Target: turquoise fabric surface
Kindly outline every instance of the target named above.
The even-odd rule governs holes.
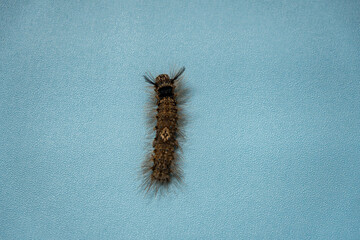
[[[3,1],[0,7],[0,239],[360,239],[360,1],[296,1],[81,1]],[[181,191],[155,200],[145,198],[138,191],[137,172],[145,155],[146,129],[144,109],[147,99],[143,74],[148,70],[154,74],[167,73],[173,65],[185,66],[188,85],[192,91],[191,100],[187,108],[190,118],[184,150],[185,184]]]

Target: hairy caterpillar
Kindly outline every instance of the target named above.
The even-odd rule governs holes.
[[[187,97],[187,90],[182,87],[181,81],[183,78],[182,74],[184,73],[186,67],[182,67],[180,70],[171,72],[170,76],[166,74],[161,74],[154,78],[151,74],[147,73],[144,77],[145,81],[151,85],[152,89],[152,100],[149,107],[149,123],[151,127],[154,138],[152,142],[152,150],[143,163],[142,168],[143,181],[141,187],[147,192],[151,192],[156,195],[159,192],[170,189],[168,187],[173,185],[178,186],[182,181],[183,174],[181,168],[179,150],[180,149],[179,142],[184,139],[184,135],[181,130],[184,124],[184,117],[180,107],[185,101]]]

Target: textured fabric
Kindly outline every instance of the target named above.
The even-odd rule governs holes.
[[[2,1],[0,5],[0,239],[358,239],[360,235],[360,81],[360,1],[325,0],[311,1],[64,1]],[[150,71],[155,75],[168,72],[173,65],[185,66],[188,85],[192,91],[188,109],[190,122],[187,128],[188,141],[183,145],[185,184],[179,192],[157,200],[148,200],[138,189],[137,175],[146,152],[146,120],[143,109],[146,102],[144,72]]]

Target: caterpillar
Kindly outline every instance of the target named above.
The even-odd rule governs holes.
[[[158,75],[155,79],[150,73],[146,73],[143,77],[152,89],[150,104],[148,110],[148,121],[150,129],[150,133],[153,137],[151,151],[145,159],[142,165],[142,174],[143,180],[141,186],[146,193],[151,192],[155,195],[159,192],[163,193],[165,190],[169,190],[169,186],[179,186],[183,178],[183,172],[181,168],[181,158],[179,153],[180,147],[180,142],[184,140],[184,135],[182,128],[185,122],[183,111],[181,107],[187,99],[187,89],[181,84],[185,67],[181,67],[178,71],[172,71],[170,75],[164,74]]]

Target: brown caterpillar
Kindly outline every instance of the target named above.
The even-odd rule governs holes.
[[[171,185],[179,186],[182,181],[183,173],[180,164],[180,157],[178,151],[180,149],[179,142],[185,138],[180,128],[184,125],[184,118],[182,110],[179,106],[183,104],[186,97],[187,90],[181,86],[181,81],[183,77],[182,75],[186,67],[182,67],[179,71],[170,73],[170,77],[166,74],[162,74],[154,78],[151,74],[147,73],[144,77],[146,82],[151,84],[153,89],[152,100],[149,110],[149,124],[151,124],[152,132],[155,135],[152,144],[152,151],[145,160],[142,165],[142,170],[143,178],[142,187],[147,193],[150,191],[155,195],[159,192],[163,192],[163,190],[168,190]]]

